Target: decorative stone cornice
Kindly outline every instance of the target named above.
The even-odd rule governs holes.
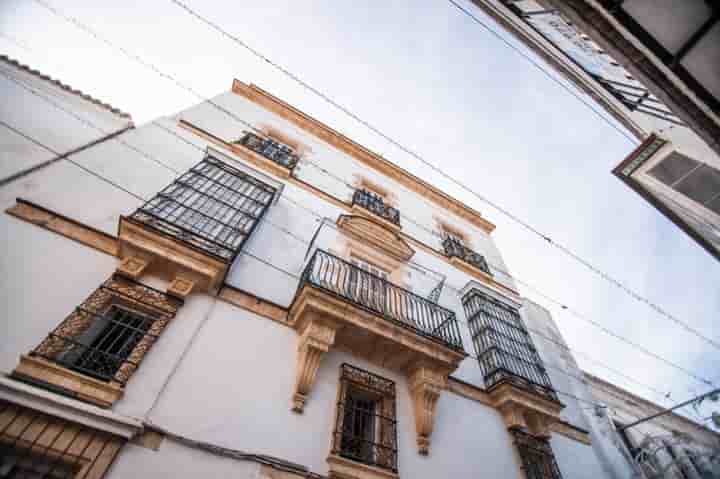
[[[522,388],[510,382],[501,382],[489,389],[488,393],[494,407],[499,410],[507,427],[512,428],[521,428],[529,431],[532,435],[540,437],[549,437],[551,424],[560,421],[560,412],[565,406],[558,401],[549,399]]]
[[[171,289],[176,290],[174,294],[184,296],[192,290],[206,291],[218,288],[228,268],[228,263],[212,257],[130,218],[121,216],[119,222],[119,239],[118,256],[122,259],[117,272],[135,279],[141,276],[146,270],[150,269],[172,282]]]
[[[254,85],[248,85],[238,80],[233,80],[232,91],[276,114],[354,158],[362,163],[391,178],[410,190],[419,194],[443,208],[468,221],[489,234],[494,230],[495,225],[483,218],[481,214],[460,201],[449,196],[438,189],[331,128]]]
[[[340,215],[337,222],[339,228],[351,236],[375,247],[398,261],[407,261],[412,258],[415,252],[401,236],[397,233],[397,227],[390,228],[384,223],[391,223],[386,221],[381,221],[363,214],[362,216],[356,215]]]

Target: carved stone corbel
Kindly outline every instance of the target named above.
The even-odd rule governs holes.
[[[307,325],[300,338],[298,348],[296,379],[292,401],[292,411],[299,413],[303,412],[305,403],[308,395],[314,383],[319,366],[323,353],[327,352],[334,343],[337,329],[334,325],[317,321],[310,321]]]
[[[446,380],[446,375],[439,371],[426,366],[421,366],[414,369],[410,372],[408,382],[414,409],[416,428],[418,451],[421,455],[428,455],[431,438],[430,440],[434,428],[435,416],[437,401],[441,392],[445,388]]]

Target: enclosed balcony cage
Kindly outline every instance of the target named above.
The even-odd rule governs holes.
[[[270,138],[264,138],[250,132],[246,132],[240,139],[234,143],[244,146],[266,158],[290,170],[294,169],[299,160],[299,157],[292,148],[277,141]]]
[[[484,377],[485,387],[490,388],[502,382],[510,382],[552,400],[558,400],[542,361],[517,310],[486,294],[472,288],[463,298],[463,305],[466,313],[473,342]]]
[[[165,188],[131,215],[130,220],[147,226],[225,262],[231,263],[266,211],[275,194],[274,188],[250,175],[223,162],[212,156],[208,156]]]
[[[553,452],[548,440],[544,438],[535,437],[519,429],[511,429],[510,431],[522,463],[522,468],[527,479],[562,479],[562,477]]]
[[[340,395],[337,405],[337,414],[333,442],[333,453],[352,460],[397,472],[397,437],[395,403],[395,382],[344,363],[341,368]]]
[[[457,257],[469,264],[476,267],[487,274],[492,275],[491,271],[488,264],[483,255],[475,252],[466,246],[462,240],[448,234],[443,241],[442,244],[445,254],[449,257]]]
[[[386,204],[382,197],[370,191],[363,189],[359,189],[354,192],[351,204],[360,206],[380,217],[400,227],[400,215],[399,210]]]
[[[405,328],[411,329],[418,334],[457,350],[464,351],[458,326],[454,312],[396,285],[385,279],[318,248],[304,269],[298,289],[299,292],[305,285],[320,289]]]

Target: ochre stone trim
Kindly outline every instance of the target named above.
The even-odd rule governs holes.
[[[398,479],[399,475],[391,471],[347,459],[335,454],[330,454],[327,459],[329,467],[329,475],[330,479]]]
[[[154,451],[158,451],[161,445],[165,438],[165,434],[154,430],[146,429],[141,433],[133,437],[131,441],[132,443],[140,446]]]
[[[265,300],[245,291],[233,287],[228,285],[224,285],[221,290],[218,297],[223,300],[233,305],[289,327],[287,320],[288,316],[288,309],[266,300]]]
[[[103,382],[70,370],[42,358],[22,355],[19,363],[12,374],[20,379],[30,379],[34,382],[38,381],[44,383],[59,387],[77,398],[97,405],[101,407],[108,408],[123,396],[123,390],[119,385],[108,382]]]
[[[6,210],[7,214],[54,232],[102,252],[113,256],[117,255],[118,245],[117,238],[71,219],[24,199],[18,198],[15,205]]]
[[[490,274],[486,273],[479,268],[467,262],[460,258],[453,256],[449,260],[452,265],[470,275],[474,277],[482,282],[492,286],[493,286],[497,283],[495,282]]]
[[[418,448],[421,454],[427,454],[434,425],[436,404],[440,393],[446,386],[447,376],[457,369],[465,354],[423,336],[409,328],[403,327],[318,289],[305,285],[297,294],[289,313],[289,323],[300,333],[297,367],[297,376],[293,399],[293,410],[301,411],[312,388],[322,355],[331,348],[343,350],[386,368],[399,371],[407,375],[410,394],[413,399]]]
[[[339,229],[366,244],[369,244],[398,261],[404,262],[410,260],[415,252],[408,244],[405,240],[400,237],[395,229],[388,229],[380,222],[366,216],[340,215],[337,221]]]
[[[352,156],[362,163],[391,178],[412,191],[419,194],[449,211],[468,221],[489,234],[495,229],[495,225],[483,218],[481,214],[460,201],[453,198],[426,182],[362,146],[324,124],[312,118],[258,87],[254,85],[248,85],[234,79],[232,88],[233,92],[242,96],[309,132],[343,152]]]
[[[560,413],[564,406],[561,402],[547,399],[517,386],[509,382],[503,382],[496,385],[489,389],[488,393],[494,407],[499,410],[507,427],[512,428],[520,428],[535,436],[542,437],[549,437],[551,424],[560,420]]]
[[[401,226],[390,221],[357,204],[352,204],[350,207],[350,211],[351,215],[356,216],[363,216],[369,219],[374,222],[382,224],[385,228],[396,233],[400,233],[402,228]]]
[[[177,278],[194,283],[190,288],[200,291],[212,291],[218,288],[228,268],[229,264],[205,254],[174,239],[127,217],[121,216],[119,222],[119,243],[118,256],[125,261],[130,258],[139,263],[149,263],[141,269],[151,271],[173,282]],[[121,263],[120,273],[124,272]]]
[[[590,435],[587,431],[580,429],[564,421],[558,421],[551,424],[550,429],[554,432],[576,441],[590,446],[592,443]]]

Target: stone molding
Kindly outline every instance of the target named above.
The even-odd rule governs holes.
[[[362,216],[367,218],[372,221],[382,224],[383,227],[396,233],[400,233],[402,226],[394,223],[371,211],[364,207],[357,204],[350,204],[350,214],[353,216]]]
[[[121,216],[119,222],[119,242],[118,255],[122,261],[117,271],[136,279],[148,270],[158,274],[171,282],[171,288],[177,289],[176,295],[184,296],[182,291],[213,291],[219,287],[229,266],[227,263],[203,253],[127,217]],[[138,271],[133,270],[126,265],[137,265]]]
[[[293,396],[293,410],[301,411],[312,387],[322,354],[332,347],[350,352],[381,366],[401,371],[408,377],[409,392],[413,399],[418,448],[421,454],[428,454],[435,417],[436,404],[441,391],[446,388],[447,376],[458,367],[466,354],[427,338],[410,329],[400,326],[318,289],[305,285],[298,293],[289,312],[289,324],[300,333],[296,384]],[[361,338],[374,346],[359,345]]]
[[[47,360],[37,357],[21,355],[19,363],[11,375],[20,379],[30,379],[34,382],[38,381],[55,386],[70,393],[74,397],[86,401],[104,408],[108,408],[123,396],[123,390],[119,385],[108,382],[103,382],[70,370]]]
[[[564,407],[562,403],[542,397],[535,393],[528,391],[509,382],[502,382],[489,389],[488,394],[495,408],[500,412],[507,428],[520,428],[537,437],[549,437],[552,423],[561,421],[560,413]]]
[[[497,283],[491,275],[483,271],[479,268],[458,257],[454,256],[449,259],[450,264],[462,271],[489,285],[495,286]]]
[[[287,327],[288,309],[253,295],[245,291],[226,285],[224,285],[220,291],[218,297],[228,303],[250,312],[277,322]]]
[[[405,240],[400,237],[396,228],[391,229],[385,226],[386,221],[382,222],[376,218],[369,217],[373,213],[368,212],[368,214],[358,215],[340,215],[337,221],[337,225],[342,231],[347,233],[351,236],[373,246],[396,260],[404,262],[410,260],[415,252],[408,244]]]
[[[232,92],[242,96],[253,102],[278,115],[364,164],[399,183],[410,190],[421,195],[430,201],[466,220],[489,234],[494,230],[495,225],[483,218],[481,214],[460,201],[455,199],[391,162],[374,153],[324,124],[268,93],[255,85],[248,85],[237,80],[233,80]]]
[[[391,471],[347,459],[335,454],[330,454],[327,459],[329,467],[329,475],[330,479],[398,479],[399,475]]]

